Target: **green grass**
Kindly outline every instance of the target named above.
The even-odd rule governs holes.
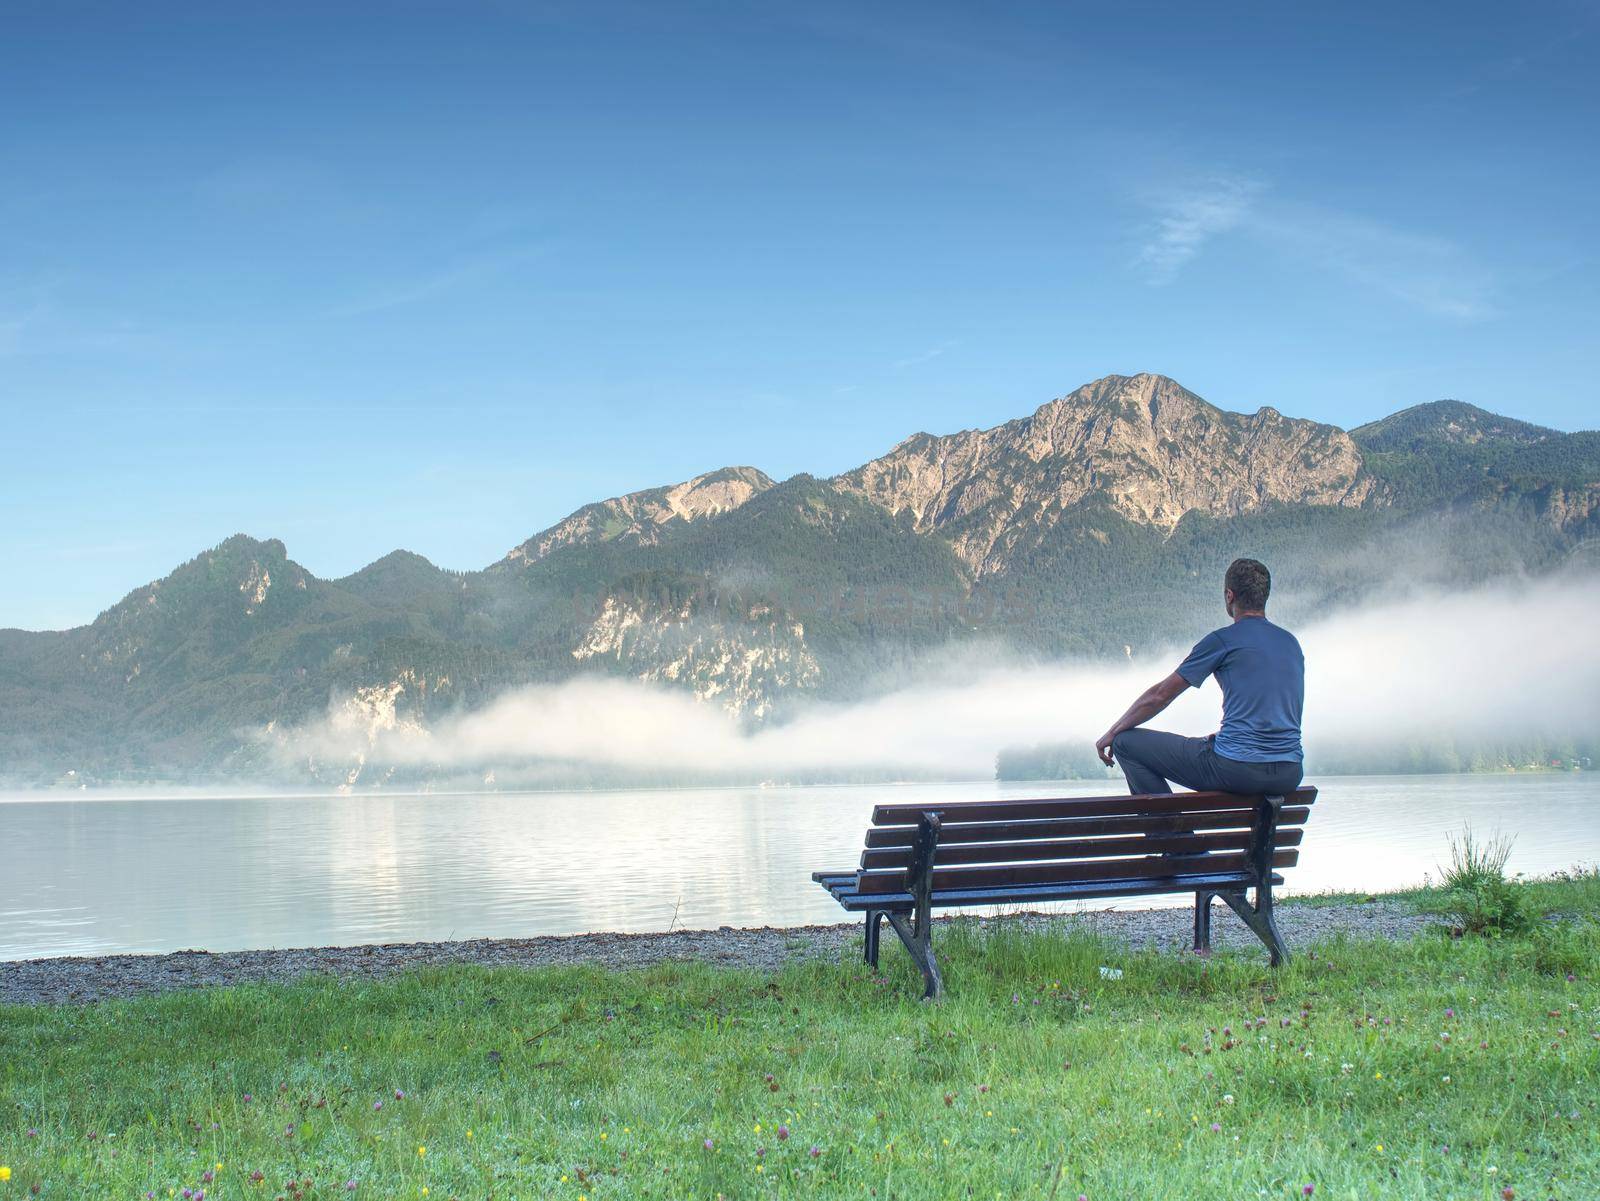
[[[1531,908],[1542,914],[1580,915],[1600,915],[1600,865],[1578,865],[1543,877],[1515,881]],[[1279,905],[1318,907],[1327,907],[1398,901],[1422,913],[1448,914],[1454,905],[1448,886],[1419,887],[1382,893],[1333,891],[1290,895],[1279,898]]]
[[[1541,914],[1600,915],[1600,866],[1580,867],[1531,880],[1518,882],[1517,886],[1532,909]],[[1404,895],[1420,912],[1451,913],[1453,903],[1447,888],[1418,890]]]
[[[1273,974],[1255,953],[1197,959],[1127,951],[1076,933],[961,924],[941,933],[949,998],[922,1005],[904,954],[887,942],[881,978],[852,962],[798,964],[775,975],[686,964],[639,971],[448,969],[364,985],[330,980],[179,994],[86,1007],[0,1008],[0,1197],[136,1198],[205,1187],[207,1198],[334,1197],[356,1180],[355,1198],[1057,1198],[1291,1198],[1312,1183],[1317,1198],[1566,1198],[1600,1196],[1600,906],[1593,878],[1541,884],[1554,908],[1580,916],[1518,937],[1456,940],[1440,933],[1403,943],[1326,942]],[[1102,979],[1102,964],[1123,968],[1122,980]]]

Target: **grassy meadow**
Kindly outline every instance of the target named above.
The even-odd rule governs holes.
[[[905,955],[887,940],[881,977],[853,961],[800,963],[774,975],[690,964],[633,971],[447,969],[366,984],[329,980],[178,994],[84,1007],[0,1008],[0,1201],[16,1198],[508,1198],[1089,1198],[1596,1198],[1600,1189],[1600,883],[1592,876],[1518,887],[1566,921],[1537,920],[1525,933],[1459,937],[1441,931],[1406,942],[1324,942],[1274,974],[1255,950],[1199,958],[1131,952],[1078,933],[958,924],[942,936],[948,999],[923,1005]]]

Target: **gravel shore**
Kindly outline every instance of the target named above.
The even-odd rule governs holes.
[[[417,968],[461,963],[522,967],[587,964],[629,968],[674,960],[697,960],[718,965],[774,969],[795,958],[836,957],[860,937],[860,922],[840,925],[781,928],[719,929],[636,934],[602,933],[534,938],[223,952],[188,951],[153,955],[124,955],[26,960],[0,963],[0,1004],[80,1004],[188,988],[285,981],[309,974],[369,979]],[[1363,938],[1407,938],[1438,919],[1414,913],[1398,902],[1378,901],[1357,904],[1279,905],[1278,924],[1292,948],[1340,933]],[[1125,909],[1069,914],[1023,914],[983,920],[1068,923],[1135,946],[1182,950],[1189,948],[1191,909]],[[1213,918],[1213,942],[1219,947],[1259,945],[1245,927],[1219,903]],[[891,933],[885,929],[885,954],[901,953]]]

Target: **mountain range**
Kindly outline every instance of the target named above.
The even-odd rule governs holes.
[[[752,466],[729,466],[683,482],[589,504],[477,572],[448,571],[399,550],[342,579],[320,579],[292,560],[282,542],[236,535],[122,599],[86,626],[59,632],[0,631],[0,776],[21,781],[260,771],[275,732],[338,709],[368,723],[423,722],[482,704],[514,686],[600,673],[682,689],[748,723],[779,722],[812,697],[854,698],[888,687],[953,646],[1029,659],[1128,655],[1136,648],[1182,643],[1217,622],[1221,567],[1241,553],[1267,560],[1276,576],[1275,612],[1298,621],[1382,592],[1552,571],[1600,545],[1600,433],[1549,430],[1451,400],[1422,404],[1350,431],[1262,408],[1248,415],[1214,406],[1163,375],[1106,376],[993,429],[911,436],[880,457],[828,480],[804,475],[778,482]]]

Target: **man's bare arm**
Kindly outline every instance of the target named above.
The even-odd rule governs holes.
[[[1164,710],[1180,694],[1191,685],[1175,671],[1146,690],[1095,744],[1097,753],[1102,762],[1109,766],[1115,765],[1111,745],[1117,734],[1141,725]]]

